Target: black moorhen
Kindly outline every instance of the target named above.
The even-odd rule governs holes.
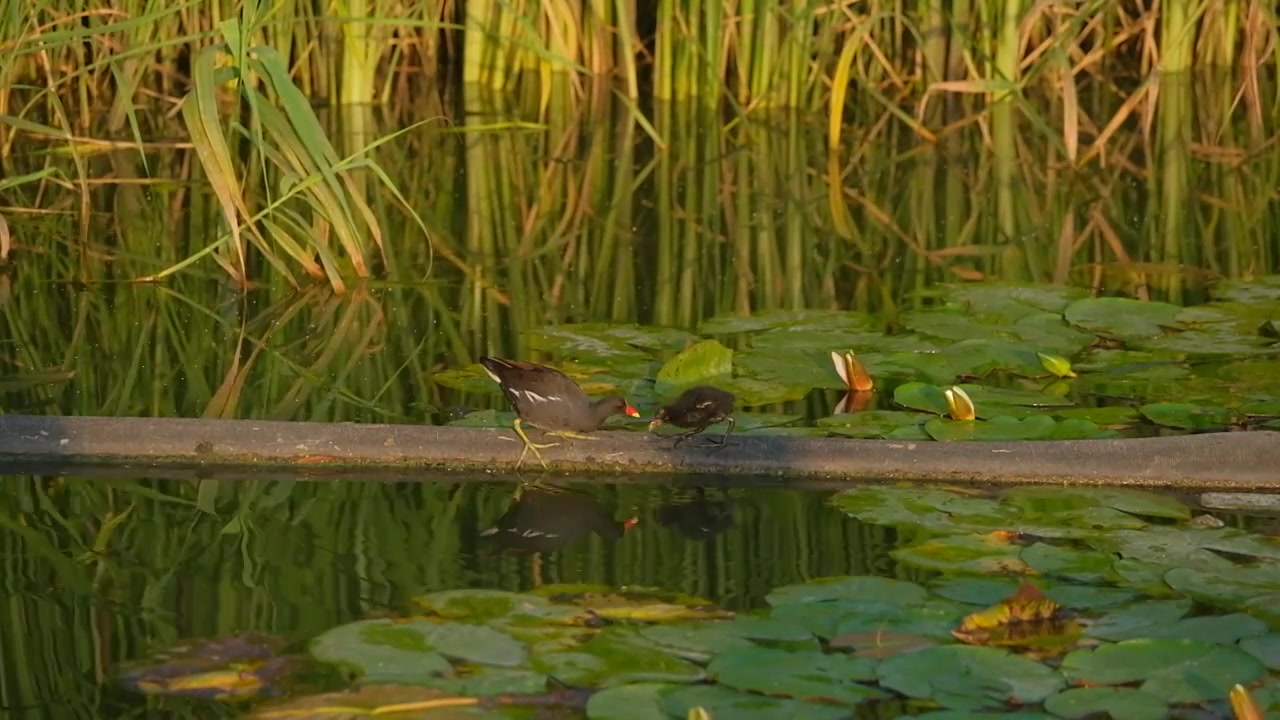
[[[639,416],[639,412],[618,395],[592,400],[568,375],[549,367],[528,362],[485,356],[478,361],[501,389],[517,415],[512,427],[525,445],[516,466],[518,470],[528,450],[532,450],[545,469],[546,464],[538,449],[553,447],[559,443],[535,444],[529,440],[522,427],[522,423],[527,423],[553,435],[574,439],[594,439],[585,434],[599,429],[608,417],[615,415]]]
[[[695,386],[685,391],[674,401],[658,410],[654,418],[649,424],[650,431],[663,424],[669,424],[689,430],[678,436],[673,446],[675,447],[685,440],[704,431],[707,427],[723,420],[727,422],[727,430],[718,442],[713,441],[709,446],[719,448],[725,446],[728,438],[735,425],[735,421],[732,415],[735,403],[735,397],[732,393],[710,386]]]
[[[616,541],[639,520],[634,517],[621,521],[615,520],[612,514],[593,497],[581,492],[557,488],[542,487],[522,489],[494,526],[481,532],[481,536],[510,551],[534,553],[556,551],[588,532],[593,532],[605,540]]]

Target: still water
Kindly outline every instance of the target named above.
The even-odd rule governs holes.
[[[827,506],[830,489],[710,487],[677,477],[636,483],[546,481],[517,495],[518,484],[475,478],[430,480],[241,478],[214,515],[198,511],[188,498],[193,479],[21,475],[0,467],[6,502],[0,514],[0,545],[6,566],[0,604],[8,629],[0,638],[2,712],[11,717],[91,717],[142,712],[142,703],[111,682],[121,665],[186,639],[262,630],[299,643],[344,622],[370,616],[403,613],[413,595],[441,589],[486,588],[521,591],[558,583],[648,587],[695,595],[735,611],[758,607],[772,588],[816,577],[845,574],[922,575],[888,559],[894,531],[864,525]],[[213,712],[213,705],[181,703],[194,717]]]

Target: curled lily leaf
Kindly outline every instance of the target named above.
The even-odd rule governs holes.
[[[1061,378],[1074,378],[1078,376],[1073,370],[1069,360],[1061,356],[1041,352],[1037,352],[1037,356],[1043,368],[1054,375]]]
[[[963,389],[958,386],[954,386],[944,391],[944,395],[950,410],[951,417],[956,420],[971,421],[976,419],[976,409],[972,400]]]
[[[843,352],[831,351],[831,358],[836,371],[849,389],[856,392],[865,392],[874,389],[874,382],[864,365],[858,360],[852,351]]]

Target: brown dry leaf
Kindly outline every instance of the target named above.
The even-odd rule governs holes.
[[[1073,647],[1082,629],[1078,622],[1063,616],[1060,605],[1045,597],[1036,586],[1023,581],[1015,593],[1005,598],[995,605],[967,616],[958,628],[952,631],[952,635],[966,644],[987,646],[1036,648],[1038,656],[1046,656]]]

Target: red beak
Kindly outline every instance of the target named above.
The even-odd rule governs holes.
[[[628,404],[626,407],[625,411],[628,416],[637,418],[640,417],[640,413],[633,407]]]

